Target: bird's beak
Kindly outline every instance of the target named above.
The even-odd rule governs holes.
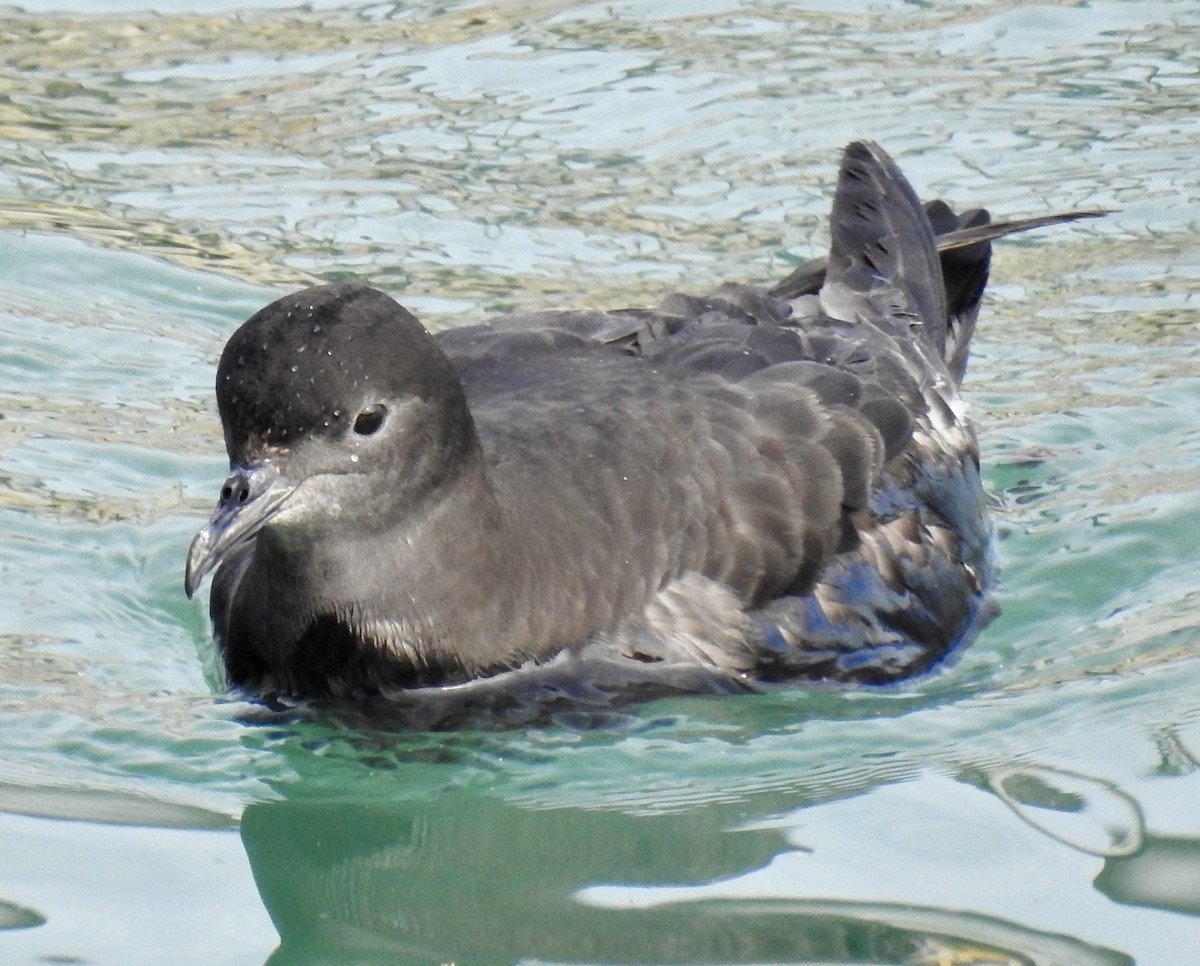
[[[269,463],[248,467],[236,467],[223,486],[218,503],[207,525],[195,535],[188,552],[185,575],[185,592],[191,599],[205,574],[216,566],[235,548],[252,538],[278,511],[281,505],[295,489],[297,484],[279,475],[278,471]]]

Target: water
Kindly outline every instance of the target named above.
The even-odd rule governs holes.
[[[1190,2],[762,3],[712,0],[529,4],[241,1],[32,0],[5,10],[0,79],[0,961],[116,963],[916,963],[1191,964],[1200,938],[1200,466],[1196,129],[1200,14]],[[240,320],[281,292],[316,279],[359,279],[387,288],[434,326],[455,325],[510,306],[643,304],[724,278],[770,281],[821,248],[838,148],[858,135],[880,139],[924,192],[1014,216],[1073,206],[1113,206],[1110,219],[1001,244],[969,379],[1000,536],[1002,614],[952,668],[891,692],[684,699],[519,733],[381,736],[320,726],[257,726],[219,689],[203,606],[182,597],[182,558],[225,473],[210,384],[220,345]]]

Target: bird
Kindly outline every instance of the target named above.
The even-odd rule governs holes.
[[[995,563],[977,439],[961,390],[995,237],[1104,214],[1090,209],[994,223],[984,208],[958,214],[942,200],[923,204],[893,159],[873,141],[854,141],[842,153],[830,218],[831,249],[770,287],[728,282],[702,294],[669,293],[654,308],[525,310],[432,334],[391,296],[361,283],[323,284],[284,296],[251,316],[227,341],[216,371],[216,396],[230,468],[215,510],[188,548],[184,588],[190,599],[212,569],[212,628],[230,685],[250,694],[341,706],[406,707],[424,725],[456,720],[472,705],[524,721],[529,705],[614,704],[670,693],[755,691],[780,685],[887,686],[931,671],[971,641],[994,612]]]

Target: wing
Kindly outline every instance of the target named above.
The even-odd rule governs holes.
[[[447,333],[440,340],[461,375],[498,477],[511,470],[510,498],[527,506],[526,526],[552,529],[556,541],[571,544],[579,575],[561,582],[573,600],[599,581],[613,606],[598,617],[604,651],[651,662],[701,663],[760,680],[807,678],[883,682],[927,668],[972,634],[987,617],[991,536],[978,471],[977,443],[958,393],[990,258],[990,238],[1096,213],[1081,212],[991,226],[984,210],[959,216],[939,201],[923,206],[893,161],[876,145],[858,141],[845,152],[831,218],[833,243],[827,260],[805,266],[771,289],[726,284],[706,296],[671,294],[652,310],[529,313]]]

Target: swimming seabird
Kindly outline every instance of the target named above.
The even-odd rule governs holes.
[[[521,312],[433,335],[389,296],[360,284],[324,284],[282,298],[253,315],[230,337],[217,368],[216,393],[231,469],[214,514],[189,547],[185,585],[189,597],[216,567],[209,608],[230,682],[247,690],[321,699],[374,700],[427,691],[468,695],[475,683],[555,665],[560,679],[601,666],[614,691],[749,689],[780,680],[883,684],[927,670],[972,637],[987,617],[993,570],[977,440],[959,391],[995,237],[1096,213],[1082,212],[994,224],[983,209],[957,215],[941,201],[923,206],[892,159],[873,142],[854,142],[845,149],[832,210],[830,252],[769,289],[729,283],[703,295],[670,294],[653,309]]]

